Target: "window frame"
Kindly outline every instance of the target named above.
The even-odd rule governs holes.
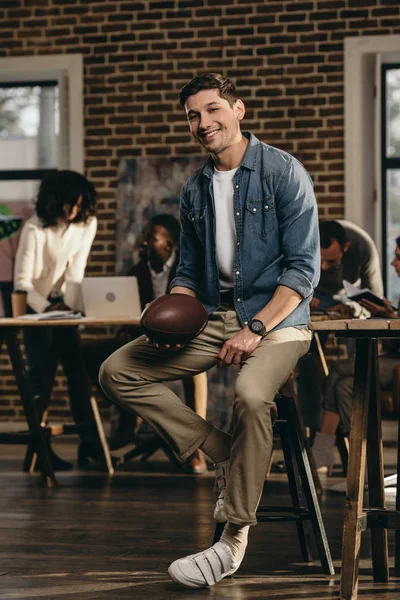
[[[381,144],[382,128],[381,116],[382,102],[380,83],[380,65],[390,59],[393,63],[400,62],[400,35],[380,35],[376,36],[362,36],[345,39],[344,65],[345,69],[344,89],[345,111],[344,145],[345,149],[345,218],[353,222],[369,233],[377,246],[383,265],[386,265],[386,248],[383,244],[383,228],[385,224],[383,217]],[[386,271],[383,267],[382,274],[386,280]]]
[[[57,81],[59,88],[60,122],[59,139],[60,152],[57,166],[61,169],[69,169],[83,173],[84,169],[83,111],[83,57],[79,53],[69,55],[57,55],[22,57],[0,58],[0,81],[4,85],[20,84],[24,85],[42,83],[48,81]],[[41,179],[48,170],[12,170],[0,171],[0,180],[12,180]],[[61,118],[62,114],[66,115],[66,119]]]

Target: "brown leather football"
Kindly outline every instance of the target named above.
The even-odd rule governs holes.
[[[194,297],[184,294],[173,294],[161,296],[150,303],[142,313],[140,322],[143,333],[152,341],[157,343],[174,345],[179,344],[186,344],[200,333],[204,328],[208,321],[208,316],[207,311],[204,305]]]

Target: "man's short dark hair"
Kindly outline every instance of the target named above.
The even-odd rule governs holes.
[[[172,215],[166,213],[157,215],[150,219],[150,223],[151,227],[158,226],[162,226],[166,229],[175,245],[179,244],[180,232],[180,225],[177,219]]]
[[[330,221],[321,221],[319,224],[320,241],[321,247],[325,249],[331,246],[335,239],[339,244],[343,251],[345,246],[349,240],[346,231],[342,225],[336,221],[332,220]]]
[[[233,82],[217,73],[206,73],[195,77],[179,91],[179,99],[180,105],[184,108],[187,98],[203,90],[218,89],[221,98],[227,100],[231,107],[238,100],[238,96],[236,88]]]
[[[397,237],[395,241],[396,241],[396,245],[400,248],[400,237]]]
[[[48,227],[55,226],[60,218],[64,219],[68,216],[65,212],[65,205],[72,209],[76,204],[80,196],[82,196],[81,210],[71,223],[86,222],[95,212],[96,195],[94,185],[84,176],[76,172],[68,170],[61,170],[50,174],[44,178],[40,185],[35,207],[37,215],[41,220],[44,227]]]

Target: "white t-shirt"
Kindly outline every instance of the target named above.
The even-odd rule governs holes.
[[[236,241],[236,231],[234,218],[233,195],[233,179],[236,172],[237,168],[227,171],[219,171],[214,168],[213,181],[213,190],[215,211],[216,227],[216,257],[219,270],[221,291],[233,288],[233,269]]]
[[[158,272],[154,271],[151,267],[150,262],[148,262],[148,266],[150,271],[152,283],[153,291],[153,295],[155,299],[167,293],[168,284],[171,270],[175,262],[176,258],[176,251],[174,248],[168,260],[164,263],[162,271]]]

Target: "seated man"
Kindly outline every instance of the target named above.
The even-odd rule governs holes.
[[[340,422],[345,436],[349,436],[353,394],[354,359],[338,360],[332,364],[326,383],[323,399],[323,413],[321,429],[316,435],[312,450],[315,460],[317,469],[327,467],[329,473],[332,469],[334,462],[334,454],[335,434]],[[393,370],[400,362],[400,353],[398,349],[398,340],[390,343],[391,351],[381,355],[378,362],[380,385],[383,390],[391,388]],[[389,300],[384,299],[385,307],[382,307],[365,300],[361,302],[374,317],[381,317],[393,319],[400,318],[396,314]],[[395,255],[391,264],[400,278],[400,236],[396,241]]]
[[[100,383],[110,399],[138,414],[156,430],[183,461],[200,447],[215,464],[220,495],[214,512],[216,520],[226,523],[220,541],[204,551],[175,561],[168,570],[175,582],[191,588],[211,586],[238,570],[246,551],[249,526],[256,524],[256,515],[272,450],[272,426],[276,413],[275,397],[298,361],[308,351],[310,339],[308,306],[319,275],[319,253],[316,203],[311,179],[302,165],[292,156],[260,141],[248,132],[241,133],[240,123],[246,110],[232,82],[215,73],[197,76],[181,90],[180,97],[193,137],[211,154],[205,164],[193,174],[183,188],[181,199],[181,256],[176,276],[171,285],[171,292],[198,297],[210,315],[206,328],[184,347],[158,347],[141,337],[118,350],[101,366]],[[164,383],[200,373],[216,365],[241,365],[236,382],[231,435],[220,430],[185,406]]]
[[[348,221],[321,221],[319,225],[321,249],[321,268],[320,281],[310,305],[310,310],[334,311],[351,318],[354,313],[346,305],[339,303],[333,296],[343,291],[343,279],[347,281],[356,287],[367,288],[381,298],[383,294],[383,284],[377,248],[369,235],[359,227]],[[299,364],[298,388],[299,402],[305,425],[314,432],[319,429],[321,422],[321,387],[325,377],[321,367],[321,363],[315,339],[313,339],[310,350],[311,356]],[[354,340],[347,340],[346,345],[350,356],[354,354],[355,344]],[[318,336],[323,347],[329,334]]]

